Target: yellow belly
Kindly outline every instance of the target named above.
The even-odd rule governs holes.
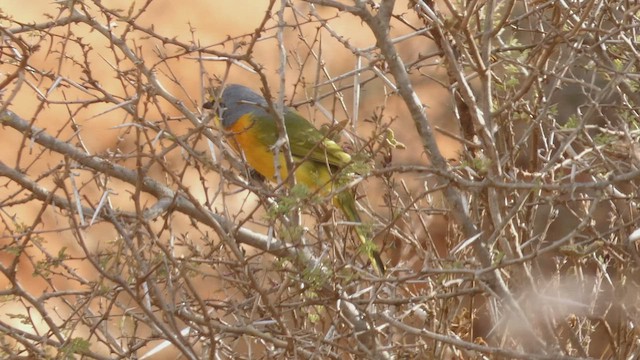
[[[274,152],[271,148],[271,144],[265,144],[256,140],[258,139],[252,131],[255,130],[241,118],[231,127],[227,129],[228,141],[235,149],[239,153],[244,157],[251,167],[263,176],[271,181],[276,182],[274,156]],[[306,185],[312,192],[322,188],[322,193],[329,193],[331,188],[330,184],[331,180],[331,174],[327,164],[309,160],[300,163],[301,158],[294,157],[296,183]],[[288,174],[284,155],[279,153],[280,180],[284,182]]]

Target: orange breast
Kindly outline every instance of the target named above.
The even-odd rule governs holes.
[[[275,174],[274,152],[270,144],[265,144],[262,137],[256,132],[261,130],[259,126],[255,126],[250,115],[246,115],[239,118],[236,122],[226,129],[228,141],[236,151],[244,157],[250,166],[270,181],[276,181]],[[297,164],[295,174],[297,183],[306,185],[312,192],[322,188],[322,193],[328,194],[332,186],[327,186],[331,180],[331,175],[326,164],[313,161],[306,161]],[[284,181],[287,176],[286,162],[283,155],[279,154],[280,174],[280,180]],[[300,158],[294,158],[294,162],[299,162]]]
[[[263,176],[271,181],[275,180],[274,154],[269,144],[263,143],[258,133],[260,127],[254,126],[254,122],[249,114],[241,117],[227,129],[228,142],[234,147],[236,151],[244,157],[251,167],[257,171]],[[282,155],[280,160],[282,169],[281,175],[286,177],[286,168]]]

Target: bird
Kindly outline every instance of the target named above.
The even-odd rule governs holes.
[[[268,103],[265,98],[248,87],[237,84],[227,84],[218,98],[214,96],[202,105],[206,109],[217,110],[214,119],[224,130],[226,140],[236,153],[240,154],[255,171],[265,178],[273,182],[287,180],[288,173],[284,155],[280,152],[279,167],[280,173],[278,178],[275,162],[274,147],[279,138],[276,118],[269,110]],[[350,188],[342,189],[336,182],[335,174],[352,162],[351,156],[339,145],[316,128],[305,118],[292,108],[285,107],[283,113],[286,132],[288,136],[291,153],[294,164],[294,175],[297,184],[303,184],[311,191],[324,195],[328,195],[340,189],[333,197],[333,202],[342,212],[349,222],[362,223],[356,204],[354,191]],[[382,277],[385,273],[385,267],[379,253],[360,226],[355,225],[354,231],[357,238],[362,242],[374,269]]]

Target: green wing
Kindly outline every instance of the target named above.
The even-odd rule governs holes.
[[[339,145],[315,128],[310,122],[293,110],[287,109],[285,113],[285,124],[291,148],[292,156],[299,158],[304,158],[316,162],[326,164],[341,168],[351,162],[351,156],[344,151]],[[260,127],[259,131],[254,132],[259,136],[262,143],[274,145],[277,140],[277,129],[276,124],[273,118],[270,114],[253,114],[255,121],[254,126]]]
[[[285,114],[285,122],[293,156],[304,158],[338,167],[345,167],[351,160],[351,156],[345,152],[339,145],[332,140],[328,138],[318,130],[308,121],[296,112],[288,109]]]

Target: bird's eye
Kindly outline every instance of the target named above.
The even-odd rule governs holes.
[[[210,109],[208,110],[219,108],[223,108],[224,106],[221,100],[218,89],[214,87],[206,88],[206,92],[204,100],[204,104],[202,105],[204,109]]]
[[[222,109],[225,108],[224,103],[221,101],[217,101],[214,99],[210,99],[204,103],[203,106],[204,109],[208,109],[210,110],[215,109],[218,107]]]

